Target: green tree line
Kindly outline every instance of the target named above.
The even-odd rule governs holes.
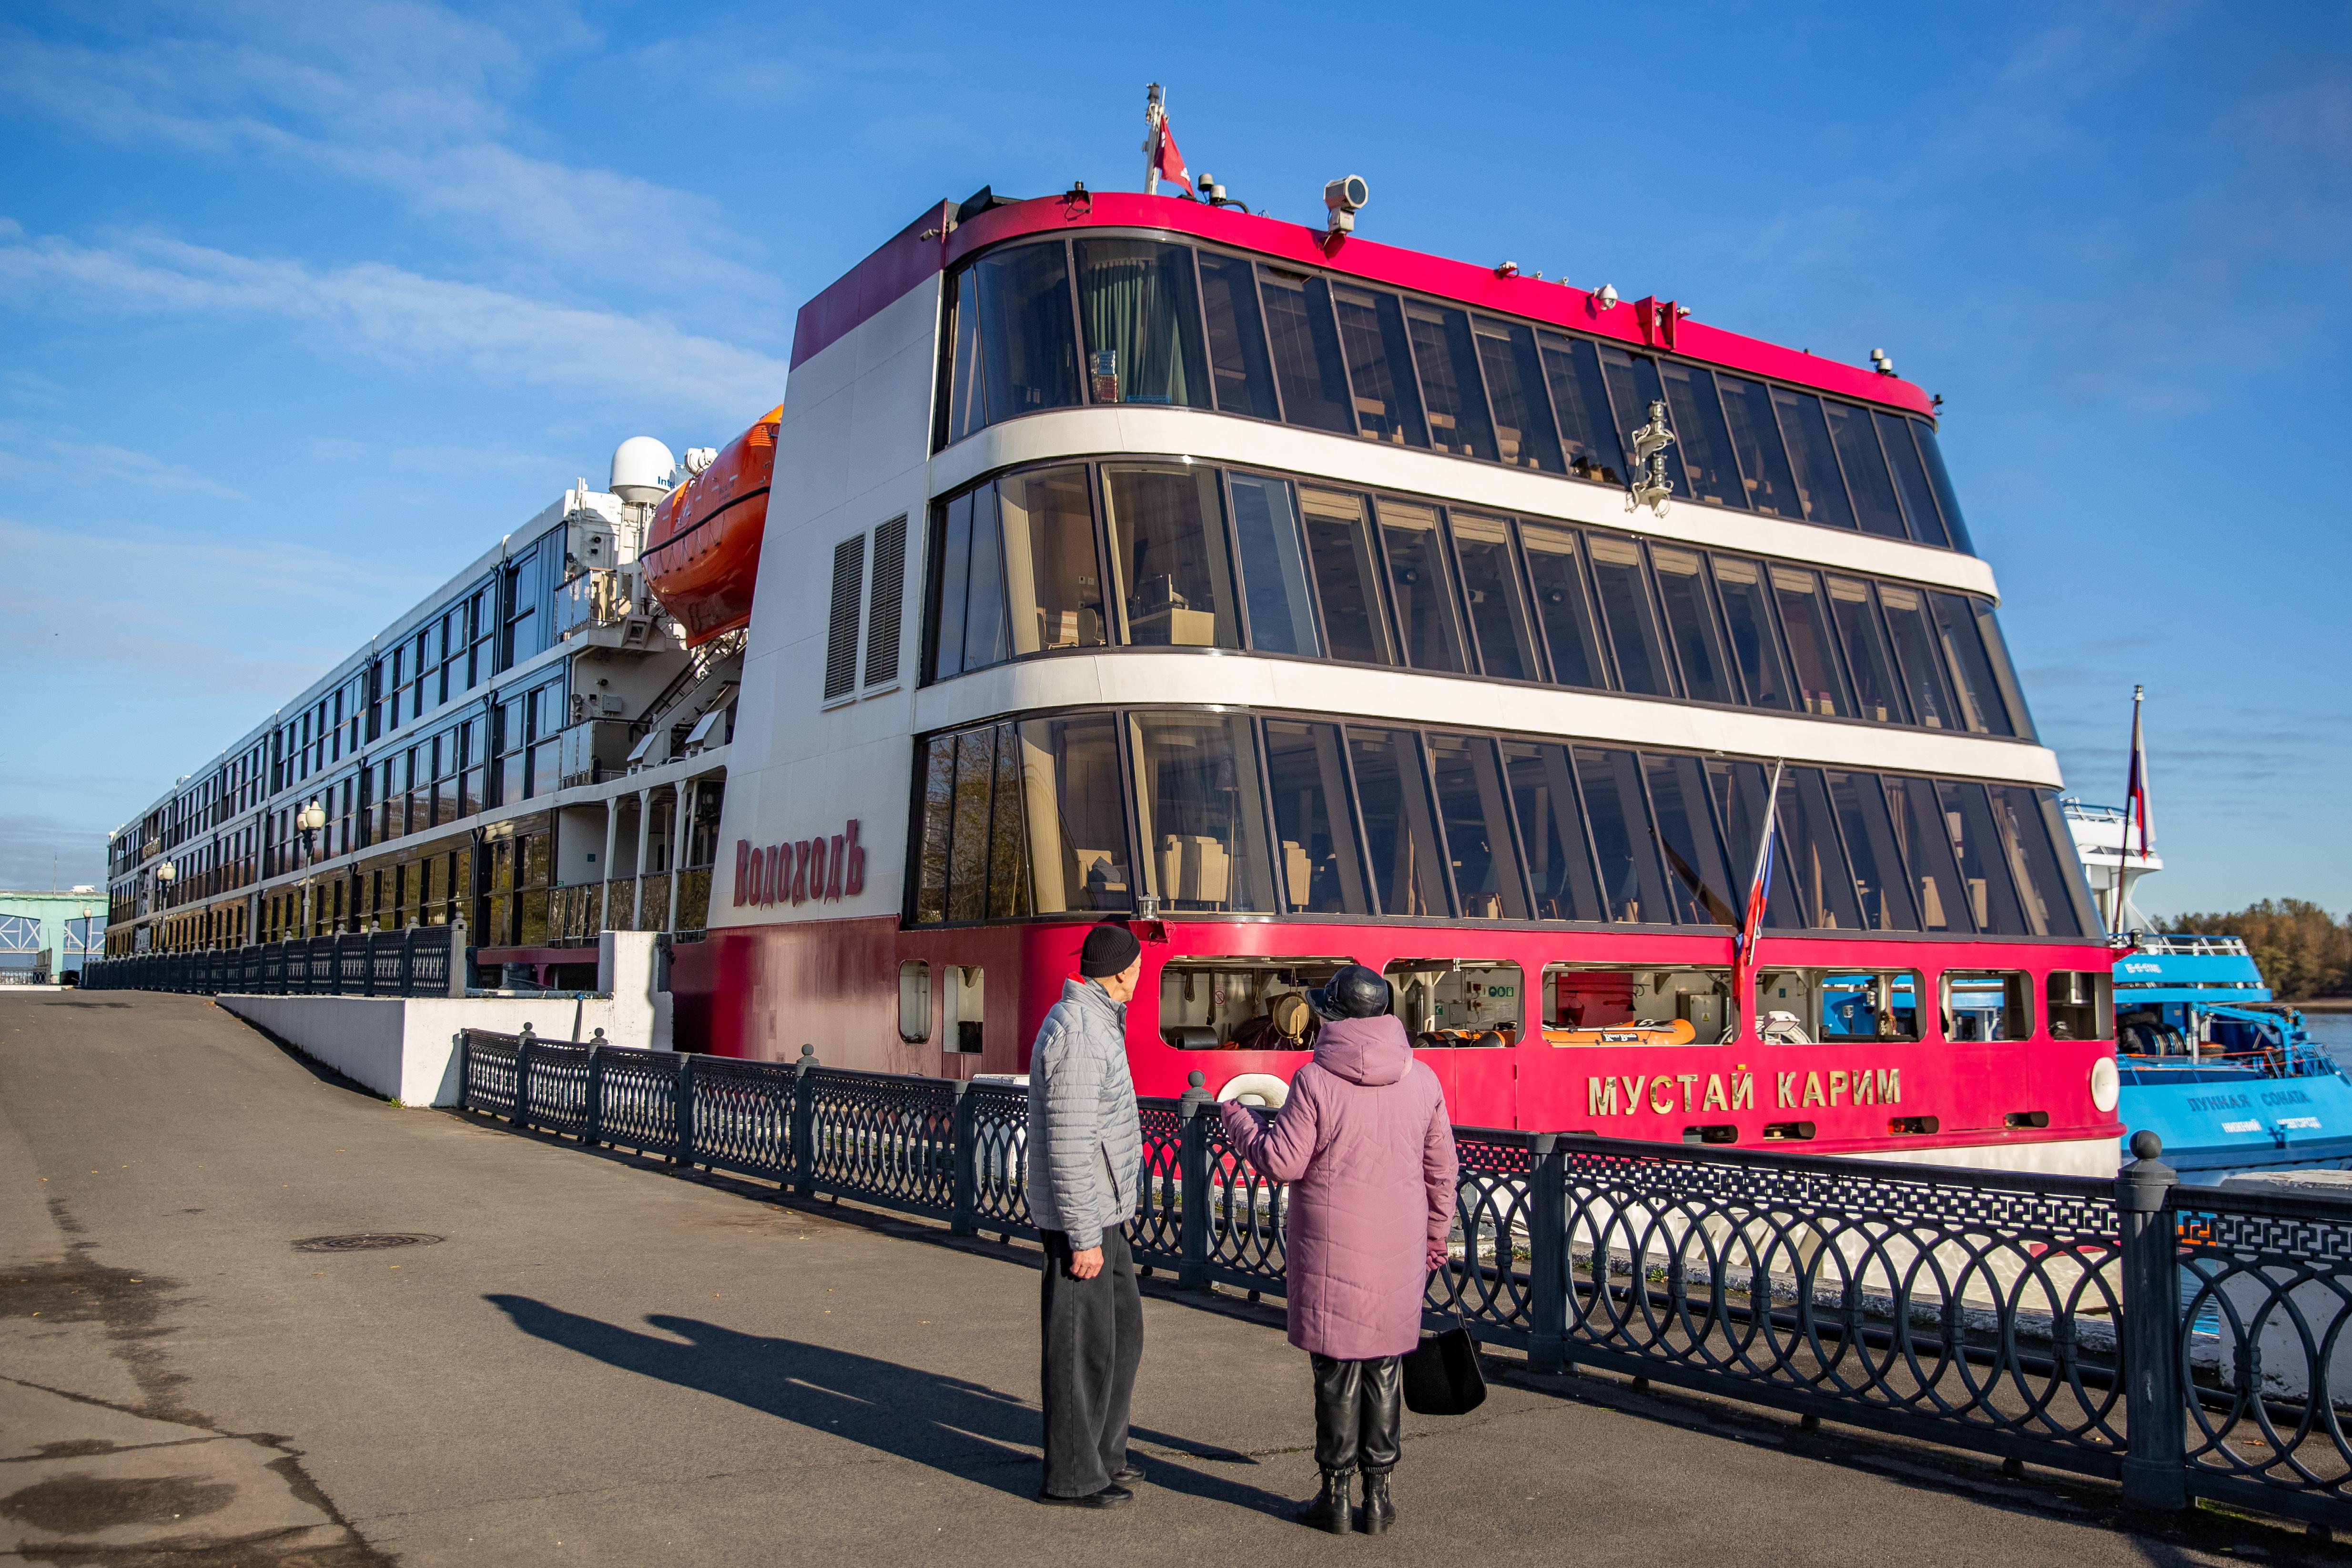
[[[2236,912],[2184,914],[2164,927],[2174,934],[2237,935],[2244,939],[2275,996],[2284,1001],[2352,994],[2352,913],[2339,922],[2316,904],[2296,899],[2264,900]]]

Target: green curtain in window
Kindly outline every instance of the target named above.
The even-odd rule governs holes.
[[[1189,253],[1175,247],[1139,246],[1133,251],[1108,245],[1085,246],[1083,267],[1088,342],[1091,350],[1115,351],[1119,402],[1185,405],[1192,402],[1183,356],[1179,350],[1178,311],[1190,307],[1189,295],[1173,268],[1190,264]]]

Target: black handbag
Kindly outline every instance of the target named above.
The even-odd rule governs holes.
[[[1475,1343],[1457,1313],[1454,1326],[1435,1333],[1424,1333],[1415,1349],[1402,1358],[1402,1381],[1404,1404],[1413,1414],[1428,1416],[1456,1416],[1468,1414],[1482,1404],[1487,1393]]]

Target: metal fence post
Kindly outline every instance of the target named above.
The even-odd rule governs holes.
[[[1528,1207],[1530,1256],[1528,1282],[1529,1368],[1541,1374],[1564,1371],[1568,1281],[1564,1157],[1553,1133],[1538,1134],[1532,1143]],[[1497,1253],[1506,1251],[1508,1237],[1497,1238]]]
[[[461,919],[446,925],[448,946],[445,975],[445,996],[462,1000],[467,995],[471,976],[470,948],[467,940],[467,928]]]
[[[470,1033],[470,1029],[461,1029],[452,1037],[458,1062],[457,1107],[463,1111],[473,1111]]]
[[[602,1032],[600,1029],[589,1047],[584,1100],[583,1143],[593,1145],[601,1144],[604,1074]]]
[[[2186,1507],[2185,1462],[2186,1420],[2179,1347],[2179,1282],[2174,1218],[2169,1204],[2177,1173],[2160,1161],[2161,1143],[2158,1134],[2145,1128],[2131,1138],[2134,1159],[2116,1176],[2123,1260],[2123,1343],[2126,1387],[2127,1450],[2122,1468],[2122,1495],[2126,1507],[2176,1511]]]
[[[520,1129],[530,1124],[530,1068],[531,1051],[535,1039],[531,1023],[525,1021],[519,1035],[516,1055],[516,1074],[515,1103],[509,1124]]]
[[[959,1080],[953,1083],[951,1115],[951,1178],[950,1234],[967,1236],[976,1233],[977,1183],[976,1107],[969,1096],[970,1082]]]
[[[694,1099],[694,1053],[681,1053],[677,1071],[674,1079],[674,1118],[676,1133],[672,1165],[684,1167],[692,1166],[696,1134],[696,1119]]]
[[[1208,1130],[1213,1102],[1204,1087],[1204,1073],[1196,1069],[1188,1075],[1188,1086],[1180,1101],[1181,1125],[1179,1149],[1180,1259],[1177,1270],[1177,1287],[1185,1290],[1205,1290],[1210,1283],[1208,1273],[1210,1201],[1208,1163]]]
[[[790,1142],[793,1190],[803,1198],[814,1195],[815,1159],[814,1087],[809,1075],[819,1066],[813,1044],[804,1043],[795,1065]]]

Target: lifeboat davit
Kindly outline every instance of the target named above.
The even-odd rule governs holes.
[[[725,446],[701,473],[669,493],[658,506],[641,555],[648,584],[664,608],[682,624],[689,648],[749,623],[782,410],[777,407]]]

